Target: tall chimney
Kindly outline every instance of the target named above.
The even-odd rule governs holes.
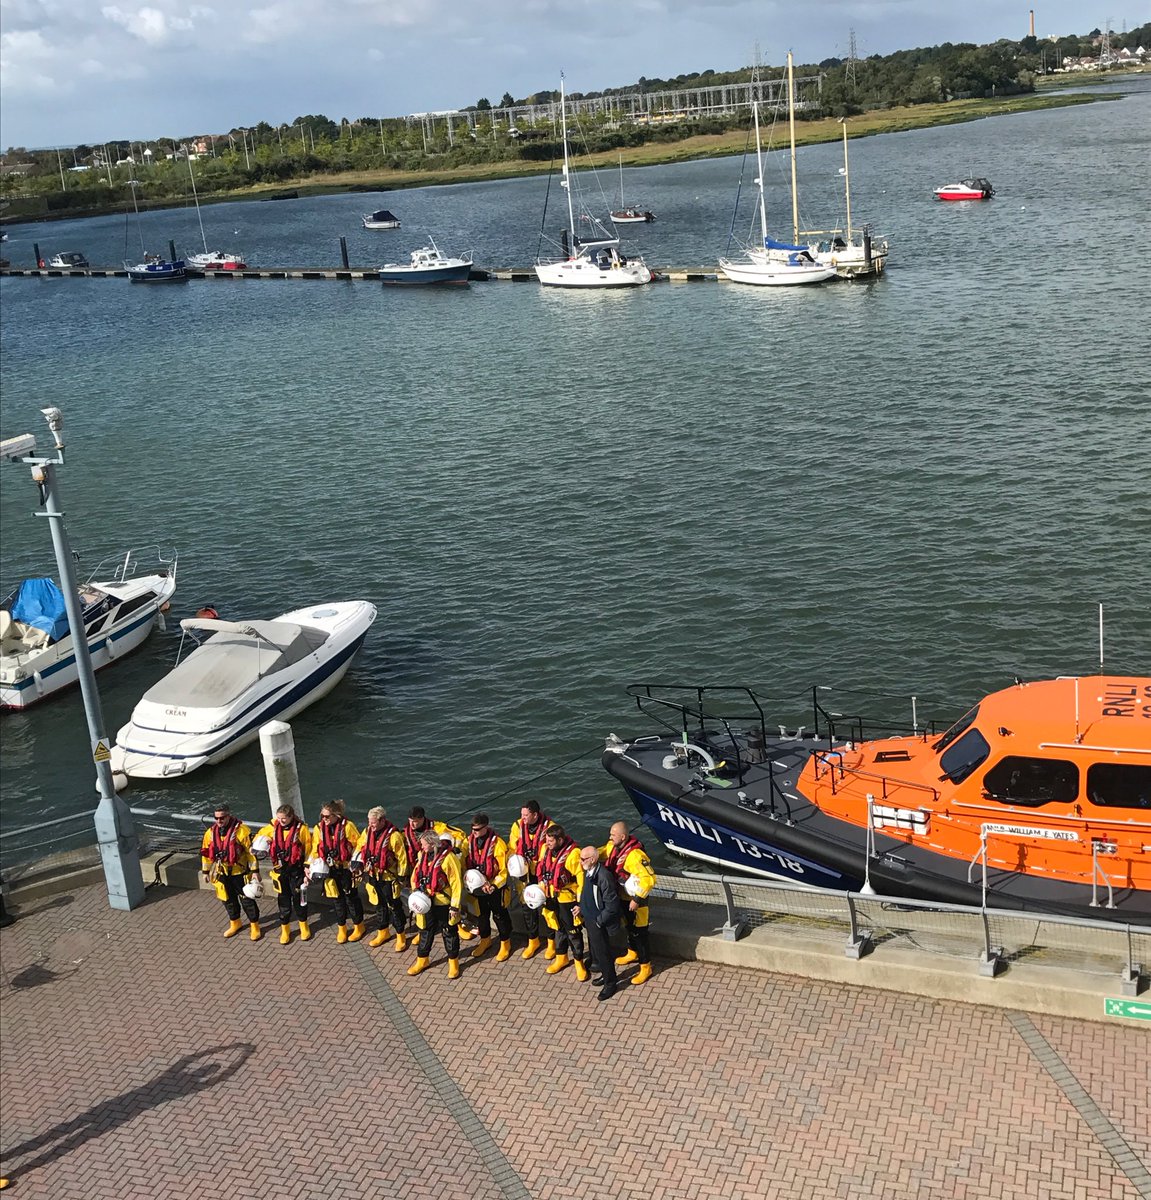
[[[1030,37],[1035,38],[1035,17],[1034,8],[1029,11],[1029,18],[1030,22],[1029,29]]]

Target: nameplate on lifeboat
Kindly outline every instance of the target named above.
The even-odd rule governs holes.
[[[1012,824],[986,823],[983,827],[984,832],[1012,836],[1044,838],[1049,840],[1076,841],[1080,840],[1078,833],[1072,830],[1062,830],[1040,827],[1032,827]]]

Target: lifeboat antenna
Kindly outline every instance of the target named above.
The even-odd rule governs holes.
[[[1103,622],[1103,604],[1101,601],[1098,606],[1099,612],[1098,620],[1099,626],[1099,655],[1100,675],[1103,675],[1104,665],[1104,645]]]

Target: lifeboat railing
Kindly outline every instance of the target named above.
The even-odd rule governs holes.
[[[829,779],[832,793],[837,794],[838,788],[847,777],[870,784],[874,783],[879,786],[883,801],[891,800],[893,791],[909,790],[925,794],[933,801],[939,801],[940,791],[930,785],[911,780],[902,779],[846,765],[841,750],[817,750],[812,756],[815,766],[815,776],[817,780]]]

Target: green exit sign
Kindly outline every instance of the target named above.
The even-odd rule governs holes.
[[[1104,1003],[1104,1009],[1105,1015],[1147,1020],[1151,1020],[1151,1002],[1130,1000],[1120,998],[1106,997]]]

